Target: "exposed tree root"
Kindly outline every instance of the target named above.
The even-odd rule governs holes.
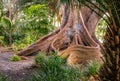
[[[69,59],[75,55],[76,58],[73,59],[78,59],[89,60],[97,58],[101,57],[100,56],[100,48],[98,42],[98,41],[95,36],[95,29],[100,18],[98,15],[97,15],[92,11],[86,7],[84,7],[80,10],[79,10],[76,8],[72,9],[65,6],[63,10],[63,13],[61,25],[56,31],[42,38],[36,42],[29,46],[25,49],[24,50],[19,52],[18,55],[26,55],[24,56],[30,55],[37,52],[41,51],[42,52],[50,53],[56,50],[58,51],[60,56],[66,56],[70,55]],[[77,58],[78,56],[79,54],[79,58]],[[83,56],[86,55],[86,57]]]

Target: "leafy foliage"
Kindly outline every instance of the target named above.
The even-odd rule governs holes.
[[[3,39],[4,41],[4,36],[0,36],[0,45],[3,46],[4,46],[4,42]]]
[[[11,30],[12,24],[11,20],[7,17],[4,17],[4,15],[1,19],[1,23],[0,24],[4,27],[6,27],[4,28],[9,30],[10,28]]]
[[[7,77],[4,75],[0,74],[0,81],[7,81]]]
[[[53,22],[51,20],[50,14],[48,10],[49,10],[47,6],[45,4],[41,5],[37,4],[39,5],[35,5],[31,6],[28,8],[24,10],[26,17],[27,15],[26,20],[30,20],[26,22],[29,24],[27,25],[32,26],[28,28],[35,30],[37,30],[34,32],[37,32],[38,34],[38,32],[42,34],[42,33],[45,34],[46,34],[53,29],[53,26],[49,23]]]
[[[49,10],[47,6],[48,5],[42,4],[43,5],[37,4],[38,5],[33,5],[29,7],[24,9],[24,10],[20,12],[21,16],[20,17],[18,21],[17,19],[16,25],[15,23],[16,29],[14,33],[15,38],[14,41],[14,46],[19,47],[17,48],[22,48],[22,49],[26,46],[37,40],[42,36],[49,33],[50,32],[54,29],[54,26],[52,24],[52,17],[50,15]]]
[[[51,19],[53,19],[50,14],[48,6],[45,4],[37,4],[36,5],[37,1],[22,1],[22,3],[21,7],[19,7],[21,3],[17,6],[18,5],[15,5],[19,3],[19,0],[16,2],[15,2],[12,0],[11,1],[10,3],[3,1],[2,0],[1,4],[10,4],[12,5],[13,3],[12,14],[12,20],[7,16],[9,15],[7,12],[8,9],[7,6],[4,6],[2,5],[0,14],[1,12],[0,17],[0,36],[2,36],[2,38],[0,40],[2,44],[7,45],[10,43],[9,38],[10,34],[10,30],[12,31],[11,36],[12,34],[12,39],[13,45],[16,50],[18,49],[22,49],[33,42],[37,40],[42,36],[50,32],[54,29],[54,26],[52,24],[53,20]],[[29,3],[33,3],[31,2],[35,2],[35,4],[32,4],[28,6],[21,9],[19,9],[23,6],[28,4]],[[37,2],[41,2],[41,3],[43,2],[39,1]],[[15,4],[13,4],[14,2]],[[5,12],[4,10],[5,8]]]
[[[17,55],[15,55],[11,57],[11,61],[18,61],[23,60]]]
[[[99,21],[97,28],[96,29],[96,35],[100,42],[103,43],[105,34],[106,34],[106,30],[108,25],[103,18]]]
[[[39,71],[35,72],[33,75],[32,81],[59,81],[57,80],[62,81],[79,81],[81,76],[81,71],[79,69],[75,68],[67,67],[65,64],[65,60],[56,55],[47,57],[42,55],[38,55],[40,56],[37,56],[35,60],[36,64],[40,66],[40,67]]]
[[[89,61],[89,63],[87,65],[86,71],[86,75],[89,76],[93,75],[93,76],[97,74],[100,68],[100,64],[101,65],[97,60],[93,61]]]
[[[1,17],[0,26],[0,31],[1,37],[2,35],[4,39],[1,40],[4,41],[4,44],[9,44],[9,40],[10,30],[14,29],[13,28],[13,25],[11,21],[8,17],[4,16]]]
[[[39,70],[34,73],[31,79],[31,81],[59,81],[57,80],[62,81],[87,81],[89,79],[90,75],[96,75],[99,69],[99,65],[100,66],[98,62],[97,61],[93,62],[92,61],[89,63],[88,64],[86,67],[87,68],[82,68],[74,67],[74,68],[70,66],[66,65],[66,60],[60,57],[56,54],[55,54],[51,56],[45,56],[45,53],[44,56],[41,52],[40,54],[36,56],[35,61],[39,69]]]
[[[8,1],[10,0],[3,1],[5,0],[1,0],[0,4],[0,35],[3,36],[4,39],[1,39],[5,45],[8,45],[10,42],[10,31],[12,31],[11,33],[13,46],[15,46],[15,49],[22,48],[23,48],[28,45],[35,41],[42,36],[50,32],[54,29],[54,26],[52,24],[53,21],[51,20],[53,19],[50,14],[49,9],[47,4],[45,4],[43,3],[47,1],[37,0],[27,0],[23,1],[19,0],[16,1],[12,0]],[[11,11],[11,18],[9,17],[10,15],[9,11],[10,13]]]

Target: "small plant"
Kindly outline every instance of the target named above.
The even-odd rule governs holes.
[[[7,77],[5,75],[1,75],[0,73],[0,81],[7,81]]]
[[[47,57],[43,54],[38,54],[35,58],[35,62],[38,67],[41,67],[45,64],[43,63],[47,63],[46,62]]]
[[[18,61],[22,60],[21,57],[17,56],[19,55],[15,55],[11,57],[11,61]]]
[[[88,76],[92,75],[96,75],[98,72],[100,67],[100,63],[96,60],[94,61],[90,61],[87,66],[87,75],[90,75]]]
[[[5,45],[5,42],[2,40],[4,40],[4,36],[0,36],[0,45]]]

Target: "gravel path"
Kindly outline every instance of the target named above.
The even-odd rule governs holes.
[[[0,53],[0,74],[6,75],[9,80],[7,81],[23,81],[24,79],[28,79],[34,70],[34,69],[31,68],[31,67],[34,63],[34,57],[29,57],[29,59],[16,62],[10,60],[10,59],[14,54],[11,52],[3,52],[5,53]]]

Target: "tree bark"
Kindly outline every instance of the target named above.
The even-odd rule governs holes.
[[[99,51],[99,47],[100,48],[98,44],[99,42],[96,38],[95,33],[95,29],[100,18],[95,12],[86,7],[83,7],[79,10],[78,8],[72,7],[72,8],[65,5],[62,5],[62,16],[61,23],[60,27],[53,32],[40,39],[36,42],[27,47],[23,50],[18,53],[18,55],[22,56],[23,55],[25,56],[33,54],[37,52],[42,51],[40,52],[50,53],[54,51],[58,51],[59,53],[59,55],[61,55],[60,53],[64,51],[70,49],[68,48],[74,45],[78,46],[79,48],[81,47],[83,48],[87,47],[86,51],[90,49],[88,48],[97,48],[97,51]],[[99,54],[97,53],[98,55],[96,56],[99,56]],[[73,47],[72,49],[74,49]],[[83,46],[85,47],[82,47]]]
[[[104,37],[103,45],[104,47],[104,51],[103,55],[104,57],[103,61],[104,61],[103,65],[100,69],[99,75],[100,79],[100,81],[120,81],[120,22],[119,24],[120,13],[119,9],[118,0],[115,0],[110,3],[107,3],[107,5],[105,6],[109,7],[108,5],[112,4],[111,3],[115,3],[111,5],[113,7],[108,8],[108,12],[107,12],[109,15],[109,23],[110,23],[107,28],[106,33]]]

